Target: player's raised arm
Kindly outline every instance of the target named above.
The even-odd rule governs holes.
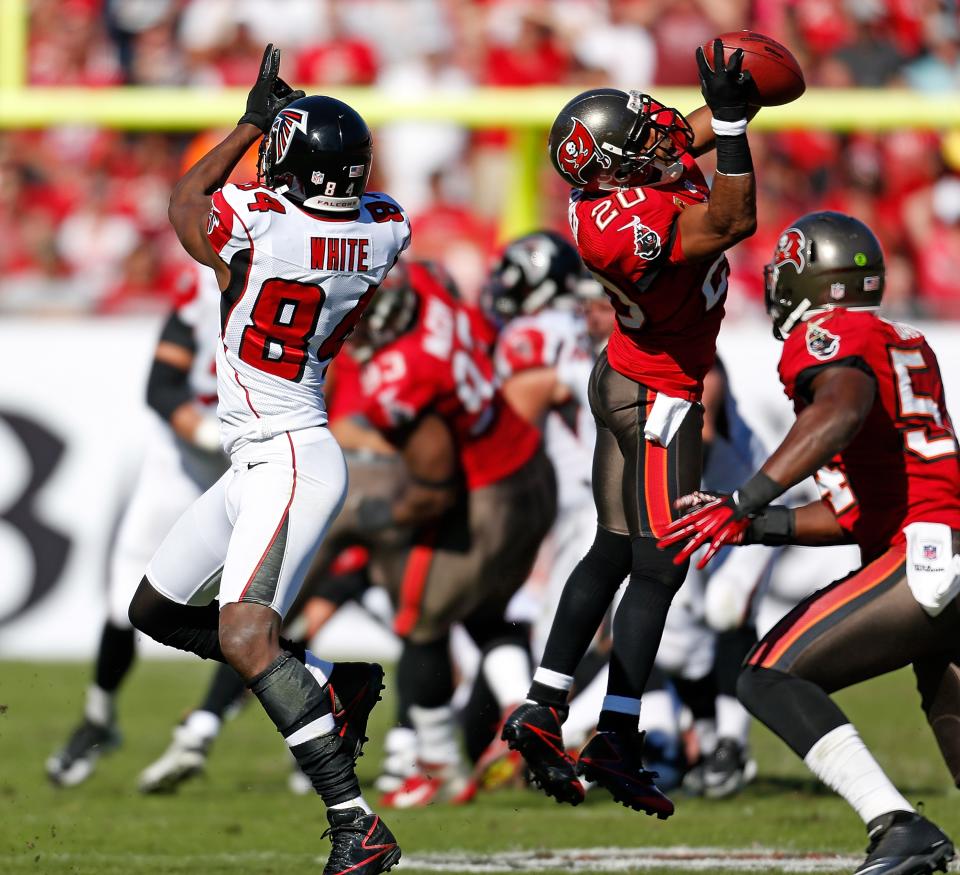
[[[304,96],[304,92],[292,90],[279,76],[280,50],[269,43],[265,50],[257,80],[249,93],[245,112],[232,132],[187,171],[173,189],[168,208],[168,217],[183,247],[192,258],[216,270],[221,289],[225,288],[229,279],[228,268],[209,242],[206,232],[207,221],[211,208],[211,197],[224,183],[236,165],[252,144],[268,133],[274,118],[288,104]]]
[[[711,115],[711,128],[716,136],[717,168],[709,202],[685,209],[678,221],[681,246],[685,257],[692,260],[714,258],[725,250],[754,233],[756,226],[755,182],[751,154],[746,134],[752,77],[748,71],[742,71],[743,52],[739,49],[732,54],[728,62],[723,62],[723,41],[716,39],[713,46],[713,65],[708,64],[702,49],[698,48],[697,57],[702,91]],[[702,116],[697,125],[702,127]]]

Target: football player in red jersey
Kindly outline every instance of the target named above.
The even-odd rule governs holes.
[[[584,799],[577,772],[605,787],[618,801],[664,819],[675,810],[643,765],[638,721],[641,695],[651,671],[670,602],[684,580],[685,569],[657,550],[656,541],[674,517],[673,500],[697,488],[701,475],[702,380],[713,363],[728,274],[725,250],[754,232],[756,221],[754,176],[746,133],[751,76],[741,71],[742,53],[736,51],[725,65],[720,40],[714,42],[710,67],[701,49],[696,53],[706,105],[686,118],[643,93],[601,89],[584,92],[565,105],[551,128],[548,149],[555,168],[571,186],[570,223],[581,258],[605,289],[618,314],[614,331],[590,378],[590,405],[597,424],[593,486],[599,521],[595,541],[565,585],[545,651],[525,703],[505,722],[504,738],[523,755],[541,787],[556,799],[576,804]],[[575,761],[561,749],[560,731],[573,674],[624,578],[630,580],[614,621],[611,667],[597,732]],[[717,173],[710,192],[694,157],[717,146]]]
[[[779,735],[821,780],[845,798],[866,823],[871,844],[859,873],[925,873],[944,868],[955,852],[949,838],[912,808],[881,770],[830,693],[912,663],[924,709],[954,781],[960,784],[960,665],[957,660],[960,637],[960,557],[960,463],[936,358],[920,331],[876,317],[884,285],[883,253],[875,236],[863,222],[836,212],[806,214],[783,232],[767,275],[767,305],[777,337],[785,340],[779,368],[781,381],[798,414],[791,431],[754,477],[729,497],[687,496],[679,505],[698,509],[671,525],[662,543],[671,549],[686,541],[677,559],[683,560],[702,544],[709,544],[704,563],[724,544],[750,543],[820,545],[855,542],[861,549],[863,567],[817,591],[784,617],[750,652],[738,682],[738,695],[754,715]],[[817,471],[824,500],[802,507],[768,506],[772,499]]]
[[[556,515],[556,482],[536,429],[517,415],[494,386],[492,362],[472,337],[473,318],[422,264],[401,262],[372,299],[368,313],[354,335],[353,350],[366,361],[361,375],[368,419],[399,448],[408,471],[408,488],[395,500],[363,498],[356,512],[368,530],[413,527],[413,541],[389,558],[377,557],[397,606],[395,629],[404,644],[397,670],[398,694],[418,735],[423,771],[385,798],[385,803],[403,808],[440,801],[465,802],[474,791],[461,762],[450,701],[454,691],[449,648],[449,628],[461,622],[483,653],[482,671],[502,711],[522,700],[531,676],[525,629],[505,621],[506,604],[528,576],[541,543]]]

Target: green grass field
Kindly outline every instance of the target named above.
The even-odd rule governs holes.
[[[326,823],[319,799],[293,797],[286,789],[288,764],[280,738],[254,703],[227,726],[211,757],[207,774],[171,797],[143,797],[136,792],[136,775],[168,744],[172,723],[196,700],[212,669],[198,663],[139,663],[122,694],[120,716],[125,742],[121,750],[100,762],[97,773],[85,785],[65,791],[50,787],[43,773],[44,759],[63,741],[78,717],[89,670],[86,665],[0,663],[0,873],[73,873],[77,875],[131,875],[135,873],[282,874],[321,872],[329,844],[319,836]],[[389,813],[388,819],[409,861],[400,871],[458,871],[456,860],[470,861],[467,871],[481,871],[477,864],[496,863],[498,853],[568,848],[707,847],[746,851],[760,849],[860,856],[866,841],[859,819],[831,794],[818,789],[803,766],[778,740],[758,728],[753,733],[761,777],[738,799],[714,803],[677,796],[678,813],[665,823],[630,812],[596,792],[579,808],[561,807],[535,792],[508,791],[482,796],[474,805]],[[919,709],[910,674],[902,672],[845,694],[840,700],[895,781],[912,801],[924,801],[926,814],[960,838],[960,805]],[[379,758],[378,738],[392,715],[389,694],[376,710],[366,757],[360,760],[361,781],[372,781]],[[720,854],[720,863],[672,864],[670,872],[745,872]],[[578,871],[576,863],[546,862],[542,871]],[[852,871],[848,861],[841,869],[821,860],[816,872]],[[610,871],[631,871],[629,856],[611,863]]]

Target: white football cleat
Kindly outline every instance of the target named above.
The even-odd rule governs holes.
[[[174,793],[179,785],[204,771],[211,739],[200,739],[185,726],[181,725],[174,728],[173,741],[161,757],[142,771],[138,783],[139,790],[144,793]]]

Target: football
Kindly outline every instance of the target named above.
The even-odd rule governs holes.
[[[750,103],[759,106],[774,106],[789,103],[800,97],[805,91],[805,80],[800,66],[790,51],[780,43],[765,35],[747,30],[719,34],[724,46],[724,59],[728,60],[733,51],[740,48],[744,51],[743,69],[751,72],[755,85],[755,94]],[[713,40],[702,46],[708,63],[713,67]]]

